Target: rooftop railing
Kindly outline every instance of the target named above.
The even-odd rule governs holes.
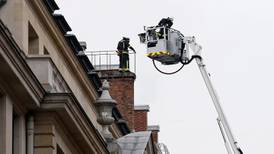
[[[116,50],[103,50],[99,51],[85,51],[85,53],[93,65],[95,69],[95,70],[99,71],[104,70],[119,70],[119,60],[118,51]],[[136,54],[134,51],[130,50],[129,51],[129,70],[134,73],[136,72]]]

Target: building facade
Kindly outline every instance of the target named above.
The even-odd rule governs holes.
[[[138,153],[159,153],[156,146],[157,140],[153,135],[153,130],[147,131],[147,117],[142,121],[143,114],[139,106],[135,113],[134,100],[134,86],[135,74],[131,73],[113,78],[110,74],[103,73],[94,69],[92,64],[84,52],[84,48],[73,34],[66,34],[72,29],[67,23],[63,15],[53,13],[60,7],[52,0],[0,0],[0,154],[76,154],[87,153],[91,154],[118,153],[125,153],[135,151]],[[104,136],[102,126],[97,120],[100,114],[95,104],[101,93],[102,79],[110,80],[110,95],[117,101],[117,106],[113,108],[112,113],[115,122],[108,127],[118,148],[109,147],[111,146]],[[134,145],[140,145],[141,149],[132,149],[129,145],[125,144],[126,138],[132,137],[136,138],[146,136],[145,144],[141,145],[144,141],[132,143]],[[129,92],[123,91],[123,85],[132,89]],[[116,70],[111,70],[117,73],[123,73]],[[134,130],[140,131],[138,134]]]

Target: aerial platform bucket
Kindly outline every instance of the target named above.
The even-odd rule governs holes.
[[[145,33],[142,33],[138,35],[140,39],[140,42],[146,44],[147,48],[147,56],[152,59],[160,62],[165,65],[175,64],[181,61],[182,54],[184,54],[184,50],[183,35],[178,31],[170,28],[154,26],[155,27],[151,27],[145,28]]]

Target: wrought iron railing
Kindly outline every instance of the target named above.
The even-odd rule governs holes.
[[[85,51],[85,55],[86,54],[96,70],[100,71],[101,70],[118,70],[119,68],[119,60],[118,51],[116,50],[104,50],[100,51]],[[136,73],[136,54],[134,51],[130,50],[129,53],[129,70],[132,72]]]

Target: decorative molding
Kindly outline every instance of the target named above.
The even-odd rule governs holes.
[[[42,1],[38,0],[37,0],[27,3],[35,10],[37,14],[40,18],[42,23],[46,28],[48,31],[49,35],[51,35],[53,40],[60,49],[60,54],[62,54],[63,55],[66,62],[67,67],[69,67],[72,71],[74,75],[78,78],[80,85],[81,86],[87,91],[89,91],[87,93],[91,94],[91,95],[87,97],[94,98],[94,99],[98,97],[98,93],[94,87],[90,83],[90,81],[85,71],[72,50],[70,46],[67,42],[64,36],[59,29],[52,16],[47,10],[46,6],[44,5]]]
[[[27,61],[27,62],[34,73],[40,82],[43,86],[46,91],[52,93],[60,93],[71,92],[67,84],[53,62],[52,61],[50,56],[40,55],[37,55],[33,56],[28,56]]]
[[[4,24],[0,18],[0,47],[2,49],[2,53],[0,49],[0,54],[8,65],[12,69],[11,72],[16,74],[18,78],[26,90],[26,93],[31,96],[31,97],[36,104],[36,106],[39,105],[42,99],[45,92],[43,88],[31,70],[26,62],[25,56],[13,38],[10,32],[6,26]]]
[[[99,132],[94,126],[88,117],[80,106],[73,94],[69,93],[51,93],[53,94],[49,94],[45,95],[44,101],[41,104],[41,109],[36,110],[39,114],[40,110],[45,111],[49,111],[49,112],[53,111],[57,112],[60,117],[68,120],[62,120],[64,124],[65,124],[67,129],[71,129],[68,127],[75,128],[79,128],[79,130],[77,130],[73,129],[72,131],[79,137],[81,136],[85,141],[89,148],[93,149],[95,153],[99,153],[103,152],[107,153],[107,145],[103,137]]]

